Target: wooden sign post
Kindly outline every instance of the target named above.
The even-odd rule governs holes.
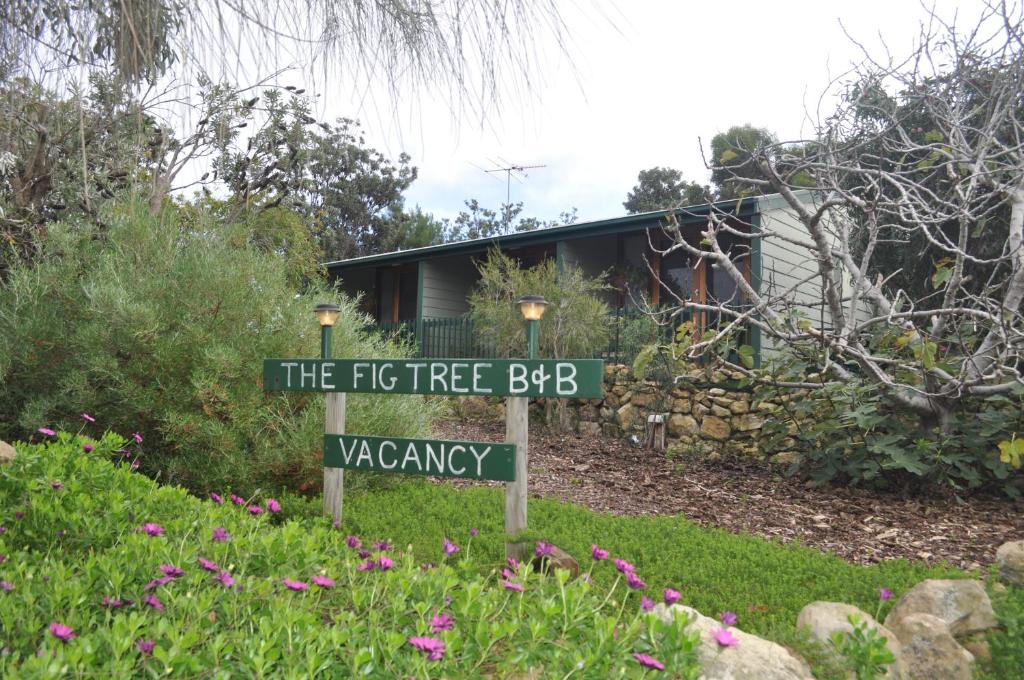
[[[264,390],[327,392],[327,411],[324,441],[324,511],[340,523],[342,516],[343,469],[352,469],[506,481],[506,532],[514,536],[527,528],[528,409],[529,397],[580,398],[601,398],[603,394],[603,360],[591,359],[580,360],[450,359],[329,359],[329,336],[321,359],[265,359],[263,374]],[[345,396],[349,393],[375,393],[507,397],[506,444],[377,437],[345,434]],[[508,544],[507,554],[520,559],[522,544]]]

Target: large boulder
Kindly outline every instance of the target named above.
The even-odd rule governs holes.
[[[16,451],[13,446],[4,441],[0,440],[0,465],[11,463],[16,455]]]
[[[902,658],[907,670],[907,677],[913,680],[970,680],[973,676],[974,656],[956,641],[943,620],[928,614],[910,614],[898,620],[892,630],[902,644]]]
[[[891,629],[898,627],[901,619],[913,614],[929,614],[942,620],[955,638],[962,638],[994,628],[998,623],[989,598],[981,582],[972,580],[933,580],[922,581],[904,595],[893,608],[885,620],[886,626]]]
[[[555,569],[562,569],[567,570],[570,574],[570,578],[575,579],[580,574],[580,569],[578,561],[569,554],[556,546],[549,546],[550,553],[540,556],[536,556],[531,560],[531,564],[535,571],[549,574],[553,573]]]
[[[999,570],[999,579],[1002,584],[1019,587],[1024,587],[1024,539],[1005,543],[997,550],[996,559]]]
[[[816,601],[805,606],[799,614],[796,622],[797,628],[806,628],[813,638],[827,646],[832,645],[832,635],[837,632],[847,635],[853,632],[854,628],[850,621],[851,614],[870,629],[877,631],[878,635],[886,639],[886,646],[896,660],[890,665],[885,677],[895,679],[906,678],[906,671],[902,658],[902,646],[897,636],[888,628],[880,624],[869,614],[850,604],[822,601]]]
[[[652,612],[664,621],[671,621],[674,616],[689,616],[691,621],[686,630],[698,633],[700,640],[698,656],[701,667],[701,680],[810,680],[814,677],[808,665],[785,648],[775,643],[744,632],[736,628],[729,628],[738,641],[735,646],[720,647],[713,637],[714,631],[722,627],[721,623],[689,607],[677,604],[669,606],[659,603]]]

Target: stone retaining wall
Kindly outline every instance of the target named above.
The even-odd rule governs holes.
[[[647,418],[650,414],[667,414],[667,432],[670,445],[699,453],[722,452],[734,454],[765,455],[758,443],[762,436],[762,430],[769,420],[784,416],[778,402],[765,401],[758,403],[750,389],[738,386],[741,375],[716,371],[709,375],[702,369],[692,370],[667,386],[653,380],[637,380],[627,365],[606,365],[605,370],[605,397],[601,400],[580,400],[573,405],[578,431],[592,435],[600,433],[614,437],[644,436]]]

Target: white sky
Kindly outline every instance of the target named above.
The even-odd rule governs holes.
[[[341,92],[323,88],[324,117],[349,116],[362,120],[368,143],[394,157],[405,150],[419,168],[419,178],[406,194],[409,207],[417,204],[439,217],[453,217],[470,197],[493,209],[505,201],[505,176],[496,179],[477,168],[492,168],[503,159],[517,165],[546,165],[511,185],[512,202],[524,202],[523,215],[555,220],[560,212],[576,206],[581,221],[623,215],[622,203],[641,169],[663,164],[682,170],[686,180],[708,181],[698,144],[731,126],[748,123],[770,129],[785,140],[812,135],[807,110],[814,111],[830,80],[843,73],[860,54],[839,24],[878,55],[882,38],[895,55],[909,52],[926,12],[916,0],[772,0],[725,0],[694,2],[679,0],[638,0],[604,4],[603,16],[585,1],[565,3],[564,17],[573,41],[571,53],[576,73],[556,50],[541,44],[549,56],[543,67],[543,80],[530,100],[506,103],[480,123],[479,118],[454,118],[446,101],[421,92],[395,103],[378,94],[358,101]],[[935,1],[939,15],[950,19],[959,6],[962,20],[980,11],[979,2]],[[387,111],[392,108],[405,112],[398,117]]]

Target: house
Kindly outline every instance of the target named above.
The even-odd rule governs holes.
[[[361,296],[362,309],[386,329],[402,325],[413,331],[423,356],[470,356],[475,349],[456,343],[459,335],[450,331],[469,310],[467,297],[479,277],[475,263],[495,247],[527,267],[549,258],[578,265],[590,277],[609,271],[612,287],[606,300],[613,309],[629,309],[642,296],[653,306],[672,303],[676,296],[702,303],[721,301],[742,305],[730,275],[679,250],[663,257],[652,246],[663,248],[672,242],[664,230],[669,211],[653,212],[393,252],[326,263],[328,274],[351,296]],[[768,282],[783,289],[798,282],[810,312],[820,307],[820,285],[804,280],[814,273],[814,264],[802,260],[779,239],[751,238],[749,249],[742,237],[724,234],[719,239],[756,291]],[[770,223],[775,231],[801,229],[787,218],[783,200],[777,194],[687,207],[674,210],[682,235],[696,245],[713,209],[737,231],[756,234],[761,226]],[[752,328],[748,342],[760,352],[760,337]],[[697,325],[709,323],[705,316],[696,318]]]

